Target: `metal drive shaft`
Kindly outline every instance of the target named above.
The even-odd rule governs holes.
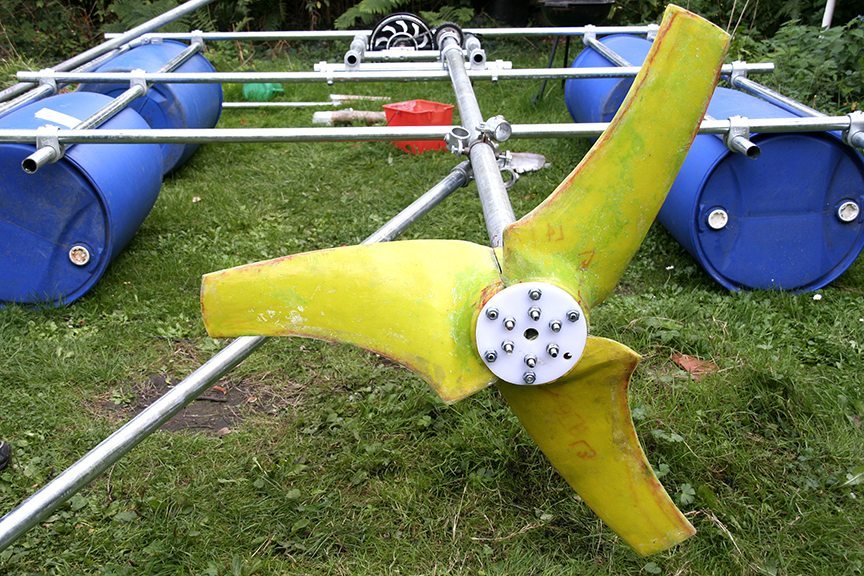
[[[480,139],[480,128],[484,122],[471,82],[465,68],[461,46],[455,36],[449,35],[441,38],[441,53],[447,64],[448,70],[456,97],[462,125],[470,134],[469,138],[472,143],[469,150],[469,156],[482,207],[491,246],[498,247],[502,245],[504,228],[516,219],[499,169],[496,154],[492,144]]]

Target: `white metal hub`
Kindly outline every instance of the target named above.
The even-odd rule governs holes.
[[[493,296],[481,310],[475,332],[475,344],[486,366],[499,378],[509,383],[523,385],[537,385],[552,382],[567,373],[581,358],[587,339],[587,323],[583,312],[576,299],[559,287],[543,282],[526,282],[510,286]]]

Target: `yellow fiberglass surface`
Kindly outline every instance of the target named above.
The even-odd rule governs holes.
[[[355,246],[298,254],[206,275],[202,285],[202,309],[209,334],[216,337],[250,334],[273,336],[302,336],[354,344],[393,359],[421,375],[446,402],[454,402],[490,385],[495,380],[471,345],[473,316],[485,300],[502,287],[491,248],[454,240],[418,240]],[[430,261],[443,265],[430,266]]]
[[[507,286],[529,281],[545,281],[565,289],[588,312],[612,291],[653,221],[685,157],[714,89],[729,37],[714,25],[677,6],[668,7],[646,62],[611,125],[574,170],[542,204],[504,230],[502,251],[456,240],[423,240],[345,247],[306,253],[207,274],[202,283],[202,312],[208,332],[217,337],[249,335],[302,336],[351,343],[386,356],[421,375],[446,402],[457,401],[497,381],[480,358],[472,336],[480,308],[494,295]],[[658,482],[641,448],[629,412],[626,388],[639,356],[621,343],[590,336],[583,357],[568,374],[545,385],[523,386],[497,382],[506,401],[552,464],[589,506],[639,554],[651,554],[677,544],[696,532]]]

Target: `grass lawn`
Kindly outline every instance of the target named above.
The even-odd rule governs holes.
[[[630,399],[637,431],[657,475],[699,532],[678,548],[647,559],[638,557],[598,520],[545,461],[494,388],[447,408],[418,377],[380,357],[351,347],[297,339],[272,339],[166,430],[158,432],[0,556],[0,574],[28,574],[719,574],[861,574],[864,570],[864,258],[820,294],[728,293],[713,282],[661,227],[655,225],[612,297],[592,313],[592,333],[619,340],[645,356],[631,383]],[[411,156],[386,143],[204,145],[186,166],[166,179],[157,205],[135,238],[92,292],[66,309],[37,309],[13,306],[0,310],[0,437],[15,446],[14,465],[0,475],[0,513],[6,512],[90,449],[172,382],[177,382],[226,344],[207,337],[199,316],[198,291],[202,273],[296,252],[358,243],[449,171],[457,160],[445,152]],[[537,205],[569,172],[589,147],[585,140],[514,140],[512,150],[544,153],[552,166],[521,179],[510,194],[517,216]],[[503,113],[514,122],[569,122],[557,81],[536,108],[530,103],[538,82],[509,81],[475,86],[483,114]],[[473,183],[410,228],[403,238],[454,238],[488,242]],[[324,100],[330,92],[391,95],[395,100],[421,98],[455,103],[449,83],[286,85],[286,100]],[[279,111],[225,111],[220,127],[309,125],[312,109]],[[489,58],[511,58],[519,65],[545,65],[545,43],[488,44]],[[717,371],[695,381],[670,359],[679,352],[716,363]],[[259,69],[309,68],[322,54],[289,52]],[[327,54],[335,60],[345,47],[333,45]],[[238,99],[239,87],[228,88],[228,99]]]

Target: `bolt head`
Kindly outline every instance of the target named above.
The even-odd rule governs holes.
[[[534,372],[526,372],[523,376],[523,381],[527,384],[533,384],[536,380],[536,376]]]
[[[535,356],[531,355],[527,355],[524,359],[525,363],[529,368],[533,368],[535,367],[537,363],[537,359]]]
[[[536,307],[531,307],[528,312],[529,317],[533,320],[535,321],[539,320],[541,316],[541,312],[540,308]]]
[[[554,332],[556,332],[556,333],[560,331],[562,326],[561,322],[557,320],[552,320],[549,324],[550,329]]]
[[[513,330],[515,328],[516,322],[512,317],[509,317],[504,320],[504,327],[509,331]]]
[[[492,363],[493,361],[494,363],[497,358],[497,352],[493,350],[490,350],[485,352],[484,356],[487,362]]]
[[[580,314],[579,312],[575,310],[570,310],[572,311],[568,311],[567,316],[568,321],[573,322],[577,322],[580,318]]]
[[[507,354],[511,354],[514,350],[515,347],[513,342],[511,341],[504,341],[502,344],[502,348]]]
[[[552,358],[556,358],[558,356],[559,352],[559,348],[556,344],[551,344],[547,346],[547,352]]]
[[[538,289],[533,289],[529,291],[529,298],[534,301],[536,301],[540,299],[542,295],[542,291]]]
[[[499,314],[498,310],[495,308],[490,308],[486,310],[486,315],[488,319],[493,320],[497,319],[497,318]]]

